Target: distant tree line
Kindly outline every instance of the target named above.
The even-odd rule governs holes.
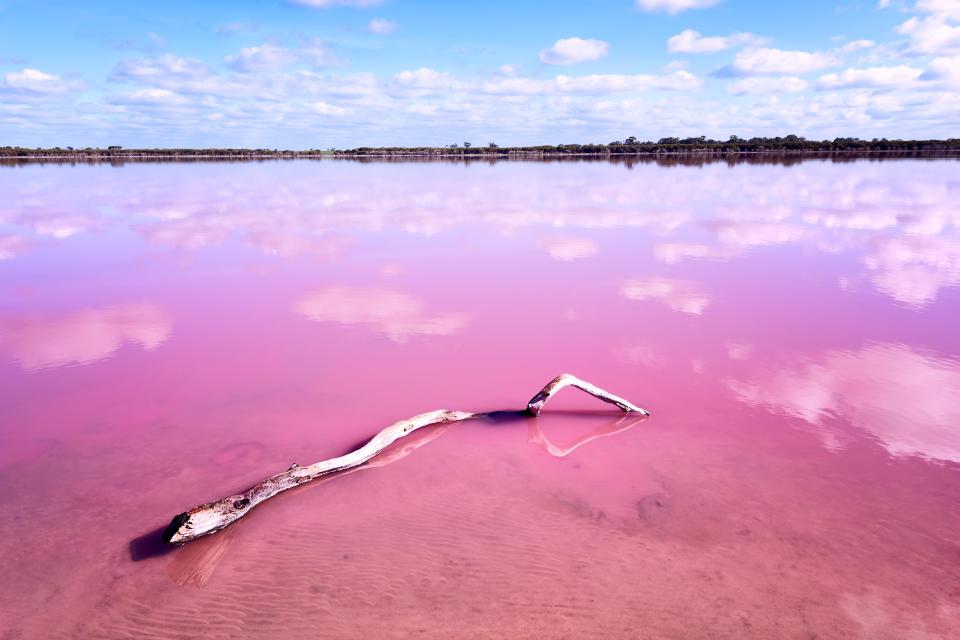
[[[831,152],[931,152],[960,151],[960,139],[924,140],[837,138],[830,140],[809,140],[801,136],[789,135],[781,137],[763,137],[743,138],[732,136],[724,141],[710,139],[705,136],[683,138],[667,137],[655,141],[641,141],[632,136],[605,144],[572,144],[502,147],[490,141],[486,146],[475,146],[468,142],[437,147],[363,147],[342,150],[330,149],[298,150],[209,148],[203,149],[156,148],[152,149],[126,149],[115,144],[106,148],[87,148],[60,147],[48,148],[0,147],[0,158],[29,158],[33,157],[108,160],[131,158],[166,158],[170,159],[209,158],[247,159],[252,158],[303,158],[327,156],[449,156],[482,157],[537,156],[600,156],[656,154],[782,153]]]
[[[121,146],[112,145],[104,149],[91,147],[82,148],[64,147],[42,148],[13,147],[9,146],[0,147],[0,157],[49,157],[110,159],[119,158],[203,158],[207,157],[224,158],[281,158],[314,157],[333,154],[333,149],[323,150],[317,149],[293,151],[289,150],[267,149],[199,148],[194,149],[188,148],[125,149]]]
[[[855,151],[866,152],[889,151],[960,151],[960,139],[932,140],[921,140],[838,138],[831,140],[809,140],[801,136],[789,135],[782,137],[764,137],[742,138],[733,135],[726,141],[710,139],[704,136],[686,138],[666,137],[655,141],[641,141],[632,136],[620,141],[613,141],[607,144],[572,144],[506,147],[501,147],[491,142],[485,147],[451,145],[443,147],[365,147],[334,151],[335,155],[452,155],[471,156],[547,155],[606,155],[680,153],[799,152],[840,152]]]

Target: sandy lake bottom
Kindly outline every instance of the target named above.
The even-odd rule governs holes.
[[[0,639],[85,638],[747,638],[920,640],[960,638],[960,167],[955,159],[733,163],[496,162],[490,163],[314,161],[97,165],[28,164],[0,168],[0,596]],[[235,492],[290,466],[340,455],[395,420],[438,408],[478,411],[520,408],[550,378],[567,370],[653,411],[648,420],[622,414],[573,389],[562,392],[538,418],[474,421],[420,430],[362,468],[315,482],[270,501],[227,530],[179,548],[162,547],[157,534],[179,510]]]

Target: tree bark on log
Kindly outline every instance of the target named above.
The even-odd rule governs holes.
[[[174,517],[163,533],[163,542],[181,544],[221,530],[244,516],[258,504],[280,493],[320,477],[364,464],[397,440],[427,425],[457,422],[488,415],[484,413],[444,410],[435,410],[400,421],[382,430],[361,447],[343,456],[317,462],[305,467],[294,464],[286,471],[261,481],[246,492],[195,507]],[[625,412],[636,412],[645,416],[650,414],[646,410],[570,374],[561,374],[552,380],[529,401],[525,410],[528,415],[536,417],[550,398],[563,388],[573,386],[601,400],[615,405]]]

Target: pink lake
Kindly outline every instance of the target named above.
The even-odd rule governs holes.
[[[433,162],[313,161],[96,165],[26,164],[0,167],[0,627],[0,638],[681,638],[960,639],[960,164],[952,159],[810,160],[789,163]],[[567,370],[653,411],[641,421],[571,389],[551,401],[539,418],[475,421],[421,430],[359,470],[319,480],[261,505],[229,529],[179,548],[160,545],[157,533],[181,510],[240,491],[270,474],[344,453],[396,420],[438,408],[474,411],[519,409],[550,378]]]

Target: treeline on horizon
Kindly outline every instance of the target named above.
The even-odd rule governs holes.
[[[283,158],[330,156],[384,156],[391,155],[434,156],[588,155],[621,155],[675,153],[780,153],[813,152],[873,152],[960,151],[960,139],[924,140],[837,138],[830,140],[809,140],[801,136],[790,135],[782,137],[765,137],[743,138],[732,136],[726,141],[713,140],[703,136],[688,138],[667,137],[655,141],[639,141],[635,136],[605,144],[572,144],[502,147],[492,142],[479,147],[468,142],[440,147],[362,147],[351,149],[321,149],[299,150],[220,148],[176,148],[126,149],[117,145],[101,148],[56,147],[52,148],[0,147],[0,157],[82,157],[86,158],[161,157]]]

